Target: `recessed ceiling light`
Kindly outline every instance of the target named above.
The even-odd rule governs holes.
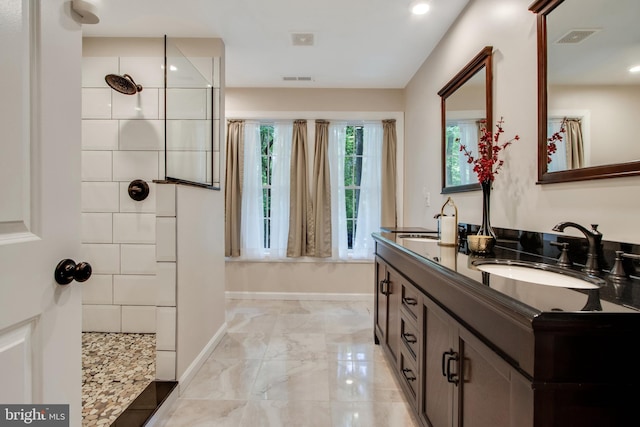
[[[629,72],[634,73],[640,73],[640,65],[638,65],[631,67],[629,70]]]
[[[410,7],[411,9],[412,14],[417,15],[421,15],[425,14],[429,11],[430,7],[428,3],[424,0],[417,0],[412,2]]]

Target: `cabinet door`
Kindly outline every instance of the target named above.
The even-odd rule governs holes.
[[[458,331],[458,341],[460,382],[457,387],[457,419],[454,425],[468,427],[521,427],[532,426],[533,422],[532,412],[533,392],[530,383],[516,371],[504,360],[467,330],[460,327]]]
[[[395,361],[398,361],[401,342],[401,322],[400,311],[402,296],[402,278],[398,272],[387,266],[387,273],[389,278],[388,305],[387,345]]]
[[[400,337],[401,333],[400,316],[400,308],[402,297],[402,279],[399,273],[378,258],[376,258],[376,272],[375,311],[374,318],[376,333],[375,339],[383,343],[393,358],[393,362],[397,362],[398,358],[399,347],[401,343]]]
[[[376,258],[375,285],[375,309],[374,313],[375,333],[376,344],[386,343],[387,317],[388,304],[387,303],[387,293],[386,289],[388,285],[388,277],[386,267],[378,258]]]
[[[447,427],[453,425],[453,416],[454,384],[448,381],[446,374],[446,368],[455,369],[454,360],[449,361],[451,353],[455,352],[453,334],[455,329],[451,317],[447,314],[434,303],[425,297],[422,304],[423,312],[423,364],[422,401],[420,405],[420,418],[432,427]]]

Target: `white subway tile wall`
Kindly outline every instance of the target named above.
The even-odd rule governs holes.
[[[156,220],[157,243],[156,244],[156,257],[157,261],[176,261],[176,218],[164,217],[158,217]]]
[[[83,285],[82,300],[83,304],[99,304],[97,305],[113,304],[113,275],[92,274],[92,275]]]
[[[93,266],[94,276],[85,283],[83,299],[83,331],[148,333],[156,330],[156,306],[160,289],[165,303],[175,303],[175,277],[171,291],[167,272],[163,271],[162,286],[158,286],[156,254],[156,186],[152,181],[161,178],[159,155],[164,149],[164,122],[159,119],[160,105],[164,103],[164,85],[163,58],[85,57],[83,61],[82,89],[82,239],[84,246],[84,258]],[[118,93],[106,85],[105,75],[112,74],[129,74],[144,90],[131,96]],[[136,179],[144,179],[149,185],[151,194],[143,201],[134,201],[128,194],[129,183]]]
[[[119,212],[119,184],[116,182],[82,182],[81,187],[81,202],[82,212]]]
[[[82,120],[82,150],[105,150],[109,151],[118,149],[118,122],[111,120]]]
[[[209,142],[211,139],[211,129],[212,125],[210,120],[167,120],[167,150],[195,150],[206,151],[209,147]]]
[[[166,351],[164,350],[172,351],[176,350],[176,307],[157,307],[157,324],[156,347],[157,350]]]
[[[112,91],[112,117],[115,119],[148,119],[150,120],[159,118],[159,94],[158,89],[146,89],[133,95],[127,95]]]
[[[205,120],[207,111],[207,93],[210,90],[202,89],[183,89],[169,88],[167,91],[166,113],[168,119],[172,120],[177,119],[200,119]]]
[[[157,283],[157,305],[165,307],[176,307],[176,262],[157,262],[157,273],[156,277]]]
[[[120,245],[116,244],[83,244],[83,253],[85,261],[90,263],[94,274],[120,274]]]
[[[164,120],[119,120],[119,150],[132,150],[141,151],[145,150],[162,151],[164,148]]]
[[[154,244],[156,239],[156,233],[155,229],[156,221],[155,214],[116,213],[113,216],[113,225],[114,229],[113,236],[114,243],[145,243]]]
[[[180,179],[197,182],[204,182],[206,179],[207,163],[207,152],[201,151],[169,151],[166,153],[167,161],[169,166],[167,170],[167,176],[172,177],[179,177]]]
[[[152,183],[165,177],[165,116],[164,57],[83,57],[82,74],[82,235],[84,258],[93,266],[93,276],[83,285],[83,332],[157,333],[157,379],[176,379],[176,208],[175,185]],[[211,157],[211,148],[201,144],[202,139],[210,140],[212,129],[218,136],[220,128],[219,106],[215,103],[213,122],[206,119],[212,114],[208,109],[210,98],[220,99],[220,83],[219,58],[191,58],[192,65],[213,84],[214,92],[198,84],[170,90],[167,94],[169,106],[167,132],[169,150],[173,151],[170,165],[180,178],[196,181],[211,181],[212,171],[206,156]],[[144,90],[134,95],[121,94],[106,86],[105,76],[112,73],[130,75]],[[143,179],[149,184],[150,194],[144,201],[135,201],[128,196],[128,184],[135,179]],[[214,151],[220,151],[220,139],[214,138]]]
[[[156,206],[156,215],[160,217],[166,216],[167,217],[176,217],[176,206],[175,185],[158,185],[156,188],[157,193]]]
[[[158,160],[159,152],[155,151],[113,151],[113,180],[129,182],[136,179],[141,179],[149,181],[155,180],[159,178],[158,169]]]
[[[112,115],[111,104],[111,89],[107,88],[82,88],[82,119],[111,119]]]
[[[112,213],[81,213],[81,239],[82,243],[112,243],[113,234],[112,227]]]
[[[150,306],[156,306],[157,296],[156,276],[150,275],[115,275],[113,278],[113,300],[114,304],[123,305]]]
[[[112,151],[83,151],[81,157],[81,179],[84,181],[112,181]]]
[[[156,306],[133,306],[121,305],[122,315],[122,319],[121,332],[126,333],[156,333]]]
[[[141,245],[127,244],[123,244],[121,247],[121,274],[135,275],[138,274],[148,274],[156,276],[156,245],[152,244]]]
[[[83,330],[87,331],[106,332],[121,332],[121,306],[115,305],[83,305],[83,315],[82,322]]]
[[[160,380],[176,380],[176,329],[177,315],[176,306],[177,292],[176,235],[177,231],[176,224],[176,184],[158,184],[157,189],[157,214],[156,222],[157,244],[157,275],[158,283],[157,306],[156,369],[156,378]]]
[[[156,378],[159,380],[174,380],[176,377],[176,351],[160,351],[156,350]]]

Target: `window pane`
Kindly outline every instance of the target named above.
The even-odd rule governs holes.
[[[273,166],[273,155],[274,129],[273,125],[260,125],[261,145],[261,149],[262,159],[261,159],[263,195],[263,205],[264,243],[264,248],[270,248],[271,212],[271,186]]]

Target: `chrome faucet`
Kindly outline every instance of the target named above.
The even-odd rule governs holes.
[[[596,274],[600,272],[599,254],[602,238],[602,234],[597,230],[598,224],[591,224],[592,229],[590,230],[574,222],[561,222],[553,227],[552,231],[563,232],[568,227],[576,228],[583,233],[587,240],[589,246],[588,251],[587,260],[583,271],[590,274]]]

